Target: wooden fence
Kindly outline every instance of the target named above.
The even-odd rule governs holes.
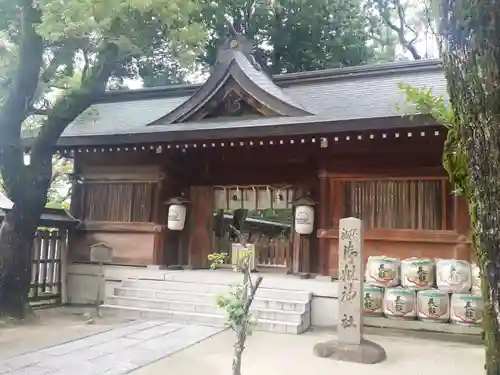
[[[288,255],[291,248],[291,240],[286,236],[275,236],[261,235],[259,236],[253,236],[249,242],[255,244],[255,247],[257,267],[286,268],[287,264]],[[213,249],[217,252],[222,253],[227,253],[229,257],[226,263],[231,264],[231,248],[232,242],[227,236],[221,239],[214,237]]]
[[[32,252],[32,270],[29,300],[31,304],[37,304],[42,303],[47,304],[57,304],[61,302],[62,284],[62,269],[63,259],[66,249],[67,232],[60,230],[38,230],[35,236]]]
[[[257,267],[266,267],[287,268],[287,257],[290,250],[290,239],[286,236],[281,236],[271,237],[263,236],[254,244],[256,245],[257,259]]]

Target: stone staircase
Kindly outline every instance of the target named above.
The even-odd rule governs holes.
[[[230,289],[230,283],[222,284],[180,281],[148,280],[140,279],[124,279],[119,287],[114,288],[113,294],[105,298],[105,304],[101,306],[101,311],[107,316],[117,316],[129,318],[148,319],[162,319],[185,323],[194,323],[212,326],[224,326],[226,319],[225,311],[218,308],[215,303],[217,295],[227,293]],[[302,291],[286,290],[260,287],[252,304],[252,315],[256,322],[256,330],[295,334],[303,333],[309,328],[311,319],[311,293]]]

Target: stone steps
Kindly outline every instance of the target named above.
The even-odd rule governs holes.
[[[151,319],[161,319],[185,323],[194,323],[220,327],[226,323],[226,312],[216,306],[216,296],[230,292],[230,284],[219,284],[155,280],[125,279],[120,286],[115,288],[113,294],[105,297],[105,304],[101,306],[101,311],[107,315],[128,318]],[[311,294],[307,292],[266,288],[258,290],[252,306],[252,318],[256,323],[255,329],[274,332],[298,334],[307,330],[310,326],[311,314]]]
[[[218,295],[219,294],[228,292],[230,287],[235,284],[228,283],[222,284],[191,282],[168,281],[156,280],[128,279],[123,281],[122,287],[160,290],[184,292],[198,293]],[[256,298],[262,298],[303,302],[310,302],[311,298],[311,293],[307,292],[270,288],[259,288],[256,294]]]
[[[106,298],[106,305],[127,306],[159,310],[164,310],[215,315],[225,316],[225,311],[219,308],[213,303],[201,303],[181,301],[166,301],[158,299],[153,299],[130,297],[112,296]],[[257,319],[274,320],[295,323],[300,323],[302,320],[302,312],[289,311],[266,309],[252,306],[252,315]]]
[[[134,319],[160,320],[173,321],[188,324],[194,323],[199,324],[216,327],[223,327],[227,321],[225,316],[221,315],[194,313],[188,313],[180,311],[174,311],[134,307],[128,306],[121,306],[104,304],[100,306],[100,312],[109,317],[116,316],[116,317]],[[262,331],[274,332],[278,333],[301,334],[309,328],[309,324],[305,321],[301,323],[297,323],[285,322],[261,319],[255,320],[255,329]]]
[[[144,298],[165,301],[183,302],[205,304],[214,304],[215,299],[214,294],[165,290],[143,289],[124,287],[117,287],[114,291],[114,296],[119,297],[131,297]],[[303,313],[307,311],[309,305],[301,301],[291,301],[279,299],[266,298],[256,297],[252,304],[252,308],[257,308],[273,310],[292,311]]]

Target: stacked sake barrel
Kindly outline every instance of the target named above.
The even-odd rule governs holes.
[[[370,256],[366,267],[364,291],[364,314],[375,316],[385,316],[392,319],[417,319],[429,322],[450,322],[466,325],[477,325],[481,323],[483,306],[480,291],[479,269],[476,265],[472,265],[465,261],[457,260],[418,258],[411,258],[401,261],[396,258],[381,256]]]

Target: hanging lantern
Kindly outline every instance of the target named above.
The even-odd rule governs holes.
[[[184,229],[186,219],[186,215],[187,209],[185,204],[189,202],[183,197],[177,197],[173,198],[166,203],[170,205],[168,211],[168,217],[167,226],[169,230],[180,231]]]
[[[307,235],[312,233],[314,229],[314,208],[315,202],[308,197],[300,197],[293,202],[295,206],[295,231],[300,235]]]

